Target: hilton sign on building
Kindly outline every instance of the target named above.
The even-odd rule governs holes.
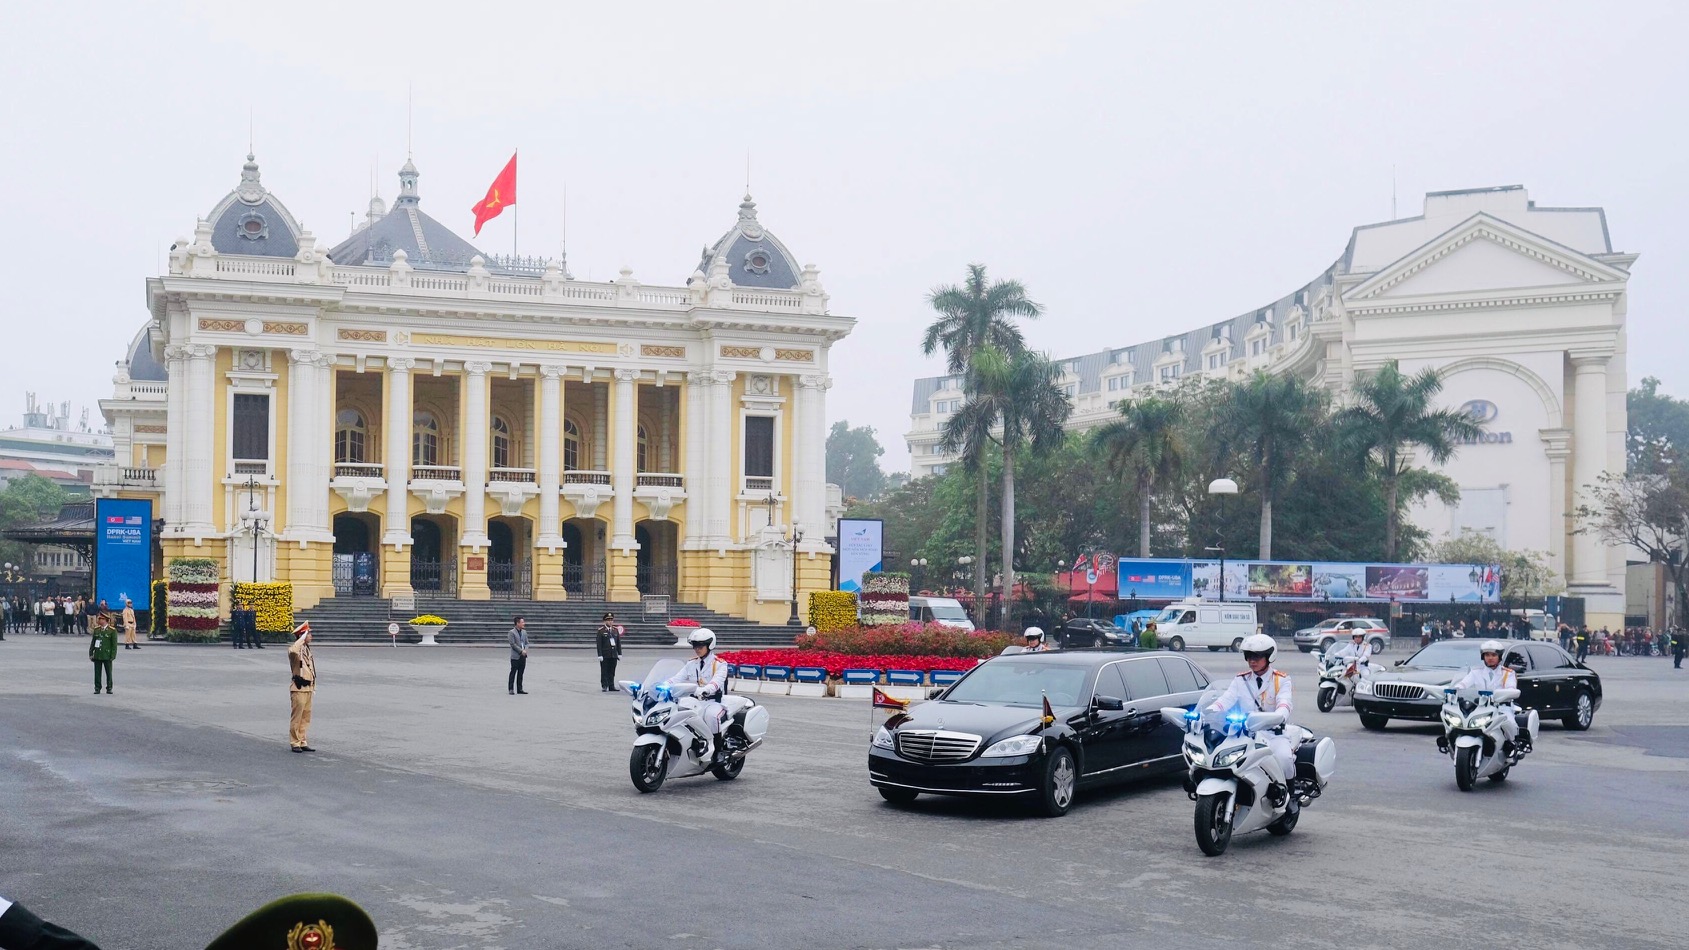
[[[1413,513],[1414,522],[1440,537],[1468,529],[1489,533],[1509,549],[1545,551],[1573,594],[1585,596],[1591,623],[1622,623],[1624,552],[1574,530],[1579,493],[1604,472],[1625,469],[1627,281],[1637,254],[1614,251],[1602,208],[1538,207],[1520,185],[1427,194],[1422,215],[1355,228],[1342,255],[1314,280],[1255,310],[1181,334],[1063,360],[1063,383],[1075,406],[1069,427],[1086,430],[1116,417],[1116,403],[1201,375],[1241,380],[1258,369],[1298,374],[1336,392],[1393,358],[1409,373],[1433,366],[1444,377],[1443,404],[1473,413],[1489,431],[1440,469],[1461,487],[1458,505],[1433,502]],[[937,449],[942,422],[964,399],[957,377],[917,379],[908,441],[914,477],[940,471],[955,459]]]

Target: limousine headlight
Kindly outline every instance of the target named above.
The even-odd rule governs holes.
[[[1022,735],[1008,738],[998,741],[981,753],[981,757],[1001,757],[1030,755],[1038,751],[1042,744],[1044,737],[1036,735]]]
[[[872,745],[875,747],[888,750],[893,750],[895,746],[894,740],[890,731],[882,726],[877,729],[872,740]]]

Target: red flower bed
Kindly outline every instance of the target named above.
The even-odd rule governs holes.
[[[720,655],[726,662],[794,667],[821,667],[826,669],[829,677],[840,677],[844,669],[913,670],[925,673],[935,670],[964,671],[971,669],[982,660],[978,658],[895,654],[852,654],[790,649],[724,651]]]
[[[983,632],[969,632],[938,624],[909,623],[876,627],[850,627],[834,631],[800,635],[793,644],[799,649],[816,652],[867,655],[980,658],[997,655],[1010,641],[1006,634]]]
[[[697,620],[689,618],[675,618],[668,621],[666,626],[671,627],[699,627],[700,623]]]

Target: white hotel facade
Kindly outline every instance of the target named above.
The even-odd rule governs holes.
[[[1117,402],[1171,386],[1190,376],[1242,379],[1257,370],[1294,373],[1339,393],[1357,376],[1394,359],[1409,373],[1433,366],[1446,380],[1441,399],[1448,408],[1465,407],[1485,422],[1489,434],[1440,469],[1461,487],[1459,504],[1429,503],[1413,513],[1413,521],[1439,537],[1470,528],[1490,534],[1509,549],[1546,551],[1572,595],[1585,597],[1589,622],[1620,625],[1624,611],[1625,553],[1578,531],[1573,515],[1583,486],[1625,468],[1627,286],[1636,254],[1614,251],[1603,208],[1537,207],[1520,185],[1427,194],[1420,216],[1356,227],[1342,255],[1316,279],[1255,310],[1184,333],[1062,360],[1063,383],[1075,406],[1069,428],[1085,430],[1115,418]],[[937,449],[942,422],[964,397],[956,377],[930,377],[916,381],[908,442],[914,478],[940,471],[955,460]]]

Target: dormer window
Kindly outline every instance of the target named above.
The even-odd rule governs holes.
[[[237,233],[243,238],[249,240],[261,240],[268,237],[268,228],[267,223],[263,215],[255,211],[249,211],[241,216],[237,223]]]
[[[1266,353],[1268,345],[1268,339],[1264,336],[1250,340],[1250,356],[1260,356]]]
[[[745,259],[744,268],[748,272],[765,276],[770,270],[770,258],[769,253],[765,248],[755,247],[748,252]]]

